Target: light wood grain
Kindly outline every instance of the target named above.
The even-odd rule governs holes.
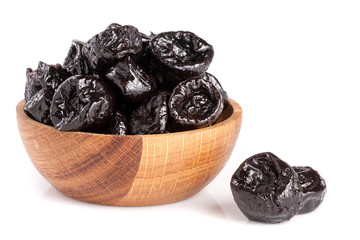
[[[228,160],[234,147],[239,134],[242,120],[242,109],[235,101],[230,100],[221,121],[210,127],[196,130],[166,134],[127,136],[121,136],[75,132],[61,132],[52,127],[37,122],[28,117],[23,110],[24,100],[17,105],[17,116],[19,131],[26,150],[31,160],[40,173],[58,190],[68,196],[78,200],[100,204],[120,206],[141,206],[165,204],[182,200],[194,195],[202,189],[216,177]]]

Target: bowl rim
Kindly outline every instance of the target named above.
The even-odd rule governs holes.
[[[157,134],[135,135],[118,135],[99,133],[86,132],[76,131],[63,131],[69,134],[92,135],[96,136],[119,137],[136,137],[167,136],[180,135],[186,133],[195,133],[199,131],[209,130],[214,129],[223,125],[225,125],[237,118],[242,118],[242,109],[240,105],[230,97],[228,102],[231,107],[233,111],[229,117],[222,121],[211,126],[206,127],[202,128],[184,131],[167,133]],[[48,128],[57,131],[60,133],[62,132],[58,130],[55,127],[44,124],[37,121],[28,116],[24,111],[25,100],[23,99],[18,103],[16,107],[16,111],[17,115],[27,121],[29,121],[33,124],[37,125],[42,128]]]

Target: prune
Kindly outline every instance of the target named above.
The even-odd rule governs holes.
[[[134,55],[140,52],[142,48],[142,39],[140,34],[136,28],[128,25],[124,26],[118,26],[115,24],[111,24],[107,29],[91,38],[83,47],[83,53],[86,58],[92,69],[95,73],[101,73],[107,70],[111,66],[115,63],[120,60],[127,55]]]
[[[227,93],[222,87],[220,83],[217,79],[216,77],[209,73],[205,72],[205,74],[203,76],[204,79],[209,81],[218,89],[222,96],[225,101],[229,101],[229,99]]]
[[[123,26],[117,23],[113,23],[109,25],[106,29],[106,30],[111,29],[122,27]]]
[[[140,65],[145,71],[145,72],[154,76],[158,73],[160,61],[152,54],[150,47],[150,40],[156,35],[152,33],[148,36],[141,33],[142,39],[142,51],[137,55],[136,55],[134,59],[136,63]]]
[[[26,114],[32,118],[37,121],[48,125],[52,125],[52,123],[50,117],[50,107],[52,98],[52,94],[51,93],[47,88],[43,88],[32,96],[26,103],[24,107],[24,110]]]
[[[204,40],[191,32],[181,31],[175,32],[166,32],[155,35],[150,42],[150,47],[153,54],[155,56],[159,59],[162,64],[160,67],[157,77],[162,84],[171,85],[178,83],[190,77],[199,76],[207,70],[212,60],[214,53],[213,47]]]
[[[202,72],[206,71],[210,64],[212,60],[214,54],[213,47],[204,40],[197,36],[191,32],[180,31],[176,32],[167,32],[161,33],[152,38],[150,44],[152,51],[163,63],[172,68],[177,69],[183,71],[198,72]]]
[[[91,70],[89,66],[88,65],[87,61],[82,52],[82,49],[85,43],[77,40],[73,40],[67,56],[65,59],[63,66],[65,69],[73,75],[89,75],[91,74]]]
[[[270,152],[264,152],[253,156],[245,160],[235,172],[231,179],[231,188],[234,199],[243,214],[250,220],[271,223],[277,223],[289,220],[299,212],[302,195],[301,188],[297,173],[286,163]]]
[[[148,74],[138,65],[134,61],[131,56],[126,57],[108,71],[105,76],[120,89],[123,94],[125,100],[133,103],[137,103],[141,101],[156,89],[156,80],[153,76]]]
[[[127,117],[122,113],[118,110],[115,110],[108,124],[107,133],[115,135],[126,135],[128,132],[127,121]]]
[[[25,87],[25,103],[37,92],[43,88],[47,88],[52,94],[56,89],[64,80],[71,75],[65,70],[64,70],[60,64],[53,65],[49,65],[45,63],[40,61],[38,64],[38,68],[34,71],[29,67],[26,71],[27,81]]]
[[[223,110],[224,105],[223,102],[223,98],[218,89],[210,82],[200,77],[198,78],[190,78],[182,82],[175,87],[169,101],[169,109],[171,117],[180,125],[199,128],[207,126],[215,122],[220,116]]]
[[[168,118],[168,109],[167,104],[168,106],[169,93],[163,91],[157,92],[145,99],[142,103],[131,115],[129,124],[130,128],[130,133],[138,135],[145,134],[154,134],[165,133],[167,129],[166,129]]]
[[[225,104],[229,104],[227,95],[216,78],[212,75],[206,72],[214,55],[213,47],[203,39],[191,32],[185,31],[172,31],[155,34],[151,32],[147,35],[141,32],[134,26],[112,23],[103,31],[95,35],[86,42],[73,40],[63,64],[49,65],[40,61],[37,70],[27,69],[27,80],[25,88],[25,111],[31,117],[41,122],[54,125],[60,131],[83,131],[100,133],[123,134],[132,134],[163,133],[171,131],[182,131],[191,130],[215,124],[219,121]]]
[[[302,189],[302,195],[303,195],[301,203],[301,207],[299,213],[301,214],[308,213],[315,210],[322,202],[324,198],[326,191],[326,185],[325,181],[319,174],[319,173],[310,167],[292,167],[297,172]]]
[[[56,129],[63,131],[88,131],[92,129],[100,128],[107,124],[107,123],[110,118],[113,111],[114,101],[114,97],[110,88],[96,75],[86,76],[77,75],[69,78],[60,85],[54,94],[50,109],[50,117]]]
[[[30,100],[32,96],[33,96],[44,87],[46,87],[44,83],[37,75],[36,71],[34,71],[30,68],[27,68],[26,73],[27,80],[26,80],[24,97],[25,101],[26,102]]]

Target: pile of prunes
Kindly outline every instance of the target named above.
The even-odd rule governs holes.
[[[292,167],[271,152],[263,152],[252,156],[248,158],[242,163],[232,176],[230,184],[232,193],[235,201],[240,210],[249,220],[268,223],[279,223],[289,220],[297,214],[302,214],[314,211],[322,202],[327,190],[325,181],[316,170],[310,167]]]
[[[138,31],[137,27],[113,23],[85,43],[74,39],[62,67],[59,63],[53,66],[40,61],[36,70],[28,68],[26,72],[27,80],[25,88],[25,113],[36,121],[52,126],[61,131],[79,131],[119,135],[156,134],[196,129],[212,125],[220,116],[228,99],[227,95],[216,78],[207,71],[214,54],[213,47],[204,40],[191,32],[184,31],[168,32],[146,35]]]

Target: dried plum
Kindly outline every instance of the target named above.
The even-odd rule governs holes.
[[[206,72],[203,77],[204,79],[209,81],[218,89],[222,96],[225,101],[229,101],[229,99],[227,93],[223,88],[220,83],[215,76],[211,74]]]
[[[125,115],[118,110],[114,110],[116,111],[113,113],[111,118],[108,124],[107,133],[115,135],[127,135],[128,132],[127,119],[126,115]]]
[[[214,53],[213,47],[204,40],[191,32],[181,31],[175,32],[165,32],[155,35],[150,42],[150,47],[153,54],[155,56],[160,60],[163,65],[161,65],[158,76],[159,81],[163,84],[173,85],[174,83],[178,83],[190,77],[199,76],[207,70],[212,60]]]
[[[161,92],[156,93],[144,100],[140,106],[131,114],[129,125],[131,134],[139,135],[144,134],[156,134],[165,133],[167,129],[166,129],[168,118],[168,106],[167,108],[168,103],[169,93],[163,91],[159,91]]]
[[[319,173],[310,167],[292,167],[297,172],[298,176],[302,189],[302,195],[303,195],[301,203],[301,207],[299,213],[302,214],[311,212],[315,210],[322,202],[324,198],[326,191],[326,185],[325,181],[319,174]]]
[[[50,117],[56,129],[63,131],[88,131],[92,129],[100,128],[106,125],[112,114],[114,105],[114,97],[110,88],[96,75],[88,76],[77,75],[69,78],[60,85],[54,94],[50,109]]]
[[[191,32],[185,31],[174,31],[157,34],[151,33],[149,35],[139,32],[135,26],[112,23],[103,31],[95,35],[86,42],[73,40],[62,67],[60,64],[52,65],[40,62],[36,70],[28,68],[26,72],[27,80],[25,88],[25,110],[28,115],[36,120],[48,124],[53,124],[58,130],[67,131],[84,131],[100,133],[123,134],[136,134],[159,133],[190,130],[215,124],[221,114],[228,97],[218,81],[214,76],[206,72],[212,60],[214,53],[213,47],[203,39]]]
[[[156,80],[153,76],[148,74],[138,65],[134,61],[131,56],[126,57],[108,71],[105,76],[108,79],[120,89],[124,97],[124,99],[130,102],[135,103],[141,102],[144,98],[152,93],[156,88]]]
[[[137,55],[136,55],[134,59],[136,63],[140,65],[145,71],[147,73],[154,76],[158,73],[159,69],[160,62],[152,53],[150,47],[150,42],[151,38],[155,36],[155,34],[151,33],[150,36],[144,35],[146,34],[141,34],[142,38],[142,51]]]
[[[122,27],[123,26],[117,23],[113,23],[109,25],[106,29],[106,30],[111,29]]]
[[[243,214],[250,220],[271,223],[279,223],[290,219],[297,214],[300,208],[302,196],[301,192],[301,188],[297,173],[286,163],[270,152],[263,152],[255,155],[245,160],[235,172],[231,179],[231,188],[234,199]]]
[[[89,66],[88,65],[87,61],[82,52],[82,49],[85,43],[78,40],[73,40],[67,56],[65,59],[63,66],[65,69],[73,75],[89,75],[91,74],[91,70]]]
[[[223,102],[223,98],[218,89],[210,82],[200,77],[198,78],[191,78],[184,81],[177,85],[173,91],[169,101],[169,109],[171,117],[180,125],[199,128],[207,126],[215,122],[220,116],[223,110],[224,105]]]
[[[115,63],[120,60],[127,55],[133,55],[137,54],[141,51],[142,47],[142,39],[140,34],[136,28],[132,26],[128,25],[122,26],[118,26],[115,24],[111,24],[107,29],[91,38],[83,47],[83,53],[87,59],[90,66],[95,73],[101,73],[105,71],[109,68]]]
[[[52,125],[52,123],[50,117],[50,107],[52,98],[52,94],[51,93],[47,88],[44,88],[34,94],[26,103],[24,106],[24,110],[26,114],[32,118],[37,121],[48,125]]]
[[[53,65],[49,65],[45,63],[40,61],[38,64],[38,68],[34,71],[29,67],[26,71],[27,81],[25,87],[25,101],[27,102],[37,92],[43,88],[47,88],[52,94],[56,89],[64,80],[71,75],[59,64]]]
[[[46,87],[43,81],[37,76],[37,72],[32,70],[31,68],[27,68],[26,73],[27,80],[26,80],[24,97],[25,101],[26,102],[27,102],[39,91],[45,87],[46,89]]]
[[[176,32],[166,32],[155,35],[151,40],[150,44],[153,54],[159,58],[161,62],[162,62],[171,68],[177,69],[181,71],[197,72],[200,73],[205,72],[209,66],[212,60],[214,54],[213,47],[204,40],[199,37],[191,32],[180,31]]]

